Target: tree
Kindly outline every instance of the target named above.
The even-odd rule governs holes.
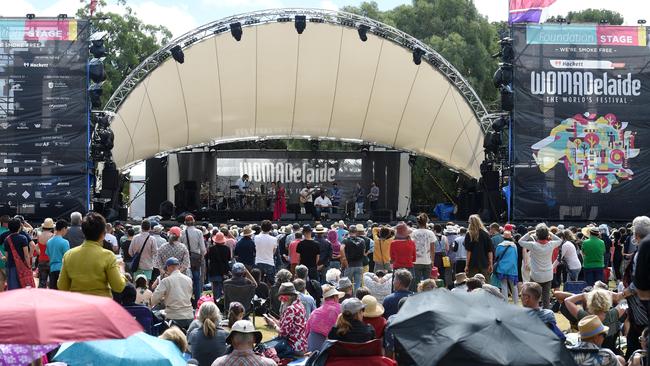
[[[104,62],[107,75],[107,79],[103,86],[102,104],[106,103],[114,91],[136,66],[170,40],[172,35],[165,26],[145,24],[138,18],[136,13],[127,5],[125,0],[118,0],[118,5],[124,8],[124,13],[105,12],[101,9],[106,6],[106,1],[100,0],[97,12],[93,15],[92,22],[93,31],[104,31],[108,32],[105,44],[108,54]],[[78,10],[77,17],[83,19],[90,19],[89,4]]]
[[[615,11],[603,9],[594,9],[591,8],[579,11],[571,11],[563,18],[570,23],[598,23],[602,20],[606,20],[610,25],[620,25],[624,23],[623,15]],[[557,22],[560,16],[552,16],[545,21],[551,23],[553,22]]]

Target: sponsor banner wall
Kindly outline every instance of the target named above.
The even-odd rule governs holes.
[[[513,132],[513,161],[515,165],[512,206],[515,219],[584,220],[632,220],[636,215],[647,214],[650,201],[650,50],[647,46],[647,32],[645,27],[550,24],[513,26],[515,54],[515,72],[514,79],[515,101]]]
[[[71,19],[15,19],[1,18],[0,23],[0,214],[13,214],[17,212],[37,218],[62,216],[72,211],[86,212],[88,205],[88,111],[87,94],[88,22]]]

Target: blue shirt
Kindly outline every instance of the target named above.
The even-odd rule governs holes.
[[[249,237],[242,237],[240,241],[236,245],[234,251],[234,255],[237,257],[238,261],[246,265],[253,266],[255,265],[255,260],[256,250],[254,241]]]
[[[19,257],[24,261],[25,259],[23,249],[23,247],[28,247],[31,240],[28,234],[22,231],[14,235],[8,231],[7,231],[0,235],[0,242],[4,244],[4,248],[7,257],[6,268],[14,268],[16,267],[13,256],[12,251],[10,247],[9,240],[6,239],[11,235],[13,245]]]
[[[332,189],[332,198],[331,200],[334,204],[334,202],[339,203],[341,199],[342,195],[341,189],[337,187]]]
[[[495,235],[491,237],[491,240],[493,245],[493,249],[496,250],[497,246],[505,240],[501,234],[495,234]]]
[[[62,262],[64,254],[70,249],[70,245],[68,240],[57,234],[47,241],[46,254],[50,259],[50,271],[54,272],[57,271],[61,271],[62,266]]]
[[[398,310],[398,304],[401,299],[405,297],[411,296],[413,293],[407,290],[399,290],[389,295],[385,298],[383,302],[384,312],[383,316],[387,319],[392,315],[396,314]]]

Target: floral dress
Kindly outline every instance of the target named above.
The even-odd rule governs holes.
[[[280,330],[279,335],[282,337],[286,337],[289,345],[294,351],[303,352],[307,350],[306,321],[306,312],[304,307],[299,299],[290,304],[282,314],[280,321]]]

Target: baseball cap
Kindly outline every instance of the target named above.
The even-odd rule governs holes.
[[[169,229],[169,233],[174,235],[180,238],[181,234],[181,230],[180,227],[176,226],[173,227]]]
[[[350,298],[343,301],[341,305],[341,312],[344,313],[355,314],[364,309],[365,305],[362,301],[355,297],[356,298]]]
[[[165,263],[166,266],[176,265],[180,265],[180,261],[176,258],[175,257],[171,257],[167,259]]]

